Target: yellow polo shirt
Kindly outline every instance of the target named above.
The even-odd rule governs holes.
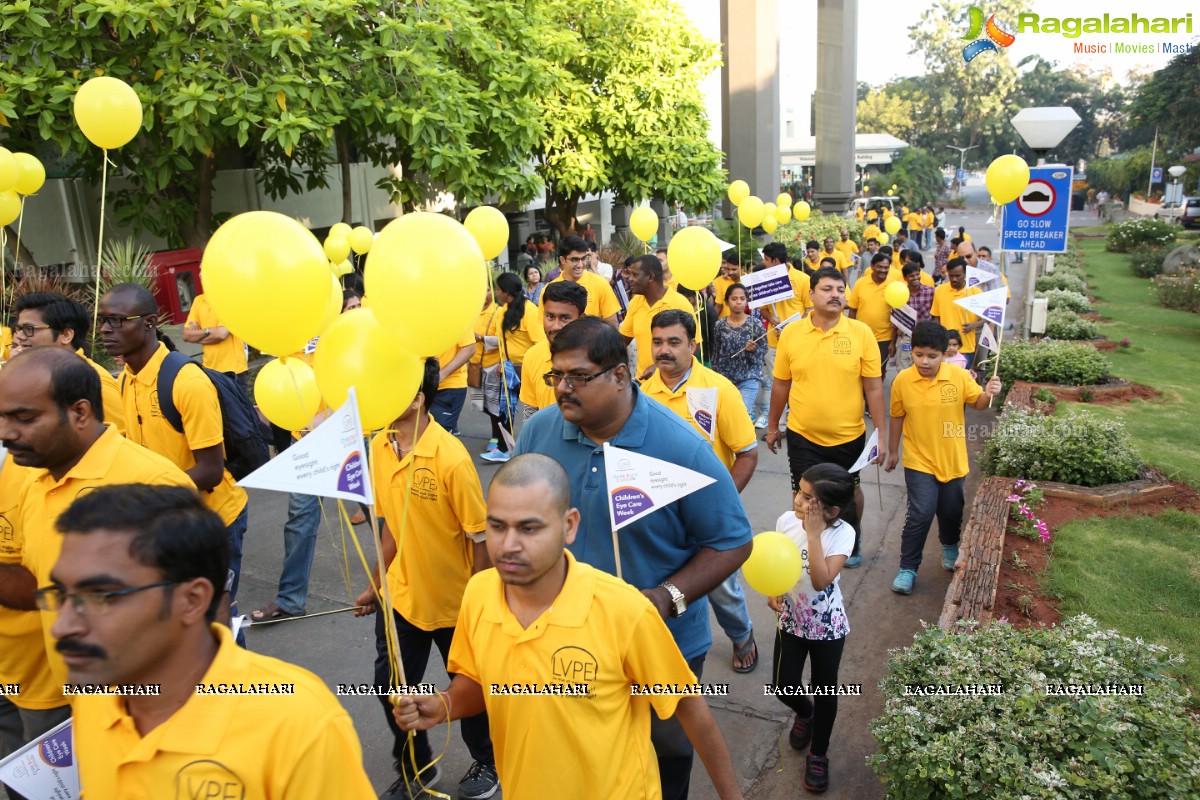
[[[502,307],[493,302],[481,312],[476,321],[473,332],[483,337],[490,336],[496,336],[499,328],[499,321],[502,315]],[[476,351],[473,358],[477,363],[481,362],[484,369],[500,364],[500,354],[499,349],[485,350],[483,342],[476,342]]]
[[[478,474],[465,447],[430,417],[429,423],[412,451],[399,461],[386,433],[377,434],[371,441],[371,469],[378,513],[385,519],[399,551],[386,573],[394,609],[413,625],[427,631],[455,626],[463,592],[473,570],[473,542],[467,535],[483,533],[486,526],[486,508]]]
[[[907,213],[904,218],[907,222],[910,232],[918,232],[923,231],[923,216],[918,212],[912,211]]]
[[[876,341],[880,342],[889,341],[893,338],[894,332],[890,319],[892,310],[885,297],[886,288],[893,282],[889,277],[881,284],[876,284],[869,273],[856,281],[852,290],[847,297],[847,306],[857,311],[856,319],[868,325],[871,329]]]
[[[873,332],[866,324],[843,315],[828,332],[814,326],[811,316],[785,327],[780,340],[773,375],[777,379],[790,380],[788,428],[821,446],[834,446],[850,442],[865,432],[862,378],[881,378],[880,354]]]
[[[463,348],[473,348],[476,344],[474,338],[473,331],[466,331],[457,343],[438,357],[439,365],[445,365],[457,355],[458,351]],[[467,388],[467,365],[465,363],[456,370],[448,375],[439,384],[438,389],[448,389]]]
[[[719,276],[713,281],[714,295],[714,303],[721,305],[722,309],[718,319],[722,319],[729,316],[730,311],[727,305],[725,305],[725,296],[730,286],[741,281],[731,280],[723,276]]]
[[[19,527],[24,536],[21,562],[35,577],[40,588],[49,585],[51,571],[60,554],[62,538],[56,527],[56,520],[79,495],[88,489],[115,484],[137,483],[195,488],[190,478],[178,467],[162,456],[124,437],[110,424],[74,466],[58,481],[45,469],[33,470],[21,501]],[[55,649],[55,640],[50,631],[56,615],[40,613],[45,652],[54,681],[47,694],[36,696],[22,695],[22,703],[31,703],[27,707],[56,707],[66,704],[60,689],[68,676],[65,664]]]
[[[663,720],[674,714],[680,697],[671,695],[631,696],[631,685],[695,683],[695,678],[657,611],[639,591],[617,578],[579,562],[566,550],[567,572],[565,583],[551,607],[524,629],[508,607],[504,585],[494,568],[474,576],[467,588],[449,656],[449,670],[477,682],[483,690],[500,781],[507,798],[545,797],[550,786],[554,797],[650,800],[662,796],[657,762],[650,740],[650,710]],[[587,696],[528,696],[493,694],[493,683],[502,692],[506,686],[587,685]]]
[[[650,306],[643,295],[636,295],[631,298],[625,317],[618,329],[623,336],[634,338],[637,344],[637,372],[639,376],[654,363],[652,348],[651,323],[655,315],[663,310],[674,309],[684,311],[695,318],[696,311],[688,301],[674,289],[668,288],[658,302]],[[697,324],[696,341],[702,343],[702,335]]]
[[[606,319],[617,314],[621,308],[616,296],[608,281],[598,274],[585,269],[578,282],[582,286],[587,290],[588,297],[585,315],[597,316]],[[552,283],[566,280],[561,273]]]
[[[13,337],[12,331],[10,327],[4,325],[0,325],[0,361],[6,361],[9,359]]]
[[[657,370],[641,387],[643,393],[661,403],[686,421],[708,441],[713,445],[715,453],[727,468],[732,468],[737,453],[744,451],[756,443],[757,439],[753,423],[746,411],[745,403],[735,385],[725,377],[706,367],[693,357],[690,374],[680,385],[672,389],[663,380],[661,370]],[[700,420],[695,419],[697,413],[702,415]]]
[[[237,647],[228,628],[214,623],[209,628],[220,646],[202,681],[202,686],[266,684],[292,686],[292,694],[195,694],[167,720],[142,736],[119,696],[79,695],[73,704],[74,734],[82,797],[88,800],[119,798],[255,798],[357,800],[376,796],[362,766],[361,747],[350,717],[319,677],[295,665]]]
[[[866,226],[863,232],[862,237],[864,243],[868,240],[872,238],[878,239],[881,232],[881,230],[879,226],[872,223]]]
[[[522,317],[515,330],[506,331],[502,329],[506,306],[502,306],[497,316],[495,335],[500,339],[501,356],[517,365],[521,365],[528,350],[533,344],[546,339],[540,306],[526,300]]]
[[[158,402],[158,373],[169,350],[161,342],[157,350],[140,372],[134,374],[127,363],[123,373],[121,385],[126,421],[126,437],[163,456],[185,472],[197,464],[192,452],[223,443],[223,427],[216,387],[200,369],[186,366],[178,373],[173,386],[173,400],[183,422],[184,432],[178,433],[162,415]],[[222,481],[209,492],[201,492],[201,496],[207,506],[219,515],[226,526],[230,525],[247,505],[246,491],[238,486],[227,469],[223,469]]]
[[[244,341],[231,332],[227,338],[218,343],[202,345],[202,357],[204,366],[217,371],[241,374],[248,369],[247,353]],[[222,324],[213,311],[204,294],[195,297],[186,322],[196,322],[201,329],[217,327]]]
[[[900,268],[894,266],[889,269],[887,278],[887,282],[899,281],[904,282],[903,274]],[[936,285],[932,276],[926,273],[922,268],[919,279],[921,284],[932,287]]]
[[[100,378],[104,422],[113,423],[122,436],[125,432],[124,417],[124,407],[117,381],[107,369],[84,355],[82,349],[77,349],[75,353],[85,360],[96,372]]]
[[[16,706],[31,709],[46,709],[64,705],[65,701],[48,664],[42,626],[42,615],[38,610],[22,611],[0,606],[0,684],[18,684],[21,693],[7,697]],[[36,470],[16,465],[8,454],[0,466],[0,564],[21,564],[24,542],[19,519],[19,509],[23,488]]]
[[[925,212],[923,219],[923,228],[933,228],[935,224],[936,218],[935,214],[932,212]]]
[[[921,376],[914,365],[900,371],[894,380],[891,391],[891,417],[903,417],[903,467],[934,475],[939,482],[946,482],[965,476],[969,470],[965,434],[964,404],[974,404],[983,390],[965,369],[943,362],[932,381]]]
[[[834,258],[837,269],[844,271],[851,266],[851,259],[844,253],[839,250],[835,247],[832,253],[821,250],[818,257],[818,262],[823,259],[828,258]]]
[[[811,278],[806,273],[789,265],[788,275],[794,294],[793,298],[772,304],[772,309],[781,323],[797,312],[805,313],[814,306],[811,297]],[[781,332],[773,325],[768,327],[767,336],[767,343],[769,348],[777,348]]]
[[[552,370],[552,363],[549,340],[543,340],[535,344],[526,351],[521,370],[521,385],[519,398],[521,402],[533,408],[540,409],[556,404],[555,389],[544,384],[543,375]]]
[[[974,353],[976,348],[976,330],[964,331],[963,325],[977,321],[980,317],[956,304],[955,300],[982,293],[978,287],[966,287],[956,292],[947,280],[936,288],[931,308],[931,315],[939,319],[940,324],[948,330],[958,330],[962,339],[961,353]]]
[[[834,246],[835,250],[841,252],[847,260],[852,261],[851,255],[857,255],[860,251],[858,245],[852,240],[848,239],[836,242]]]
[[[855,216],[856,220],[861,222],[864,218],[865,214],[862,206],[857,206],[855,210]]]

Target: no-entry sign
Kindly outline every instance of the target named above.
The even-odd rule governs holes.
[[[1001,237],[1001,249],[1008,250],[1043,252],[1062,252],[1066,250],[1070,205],[1070,193],[1073,171],[1070,167],[1038,167],[1030,170],[1030,181],[1019,197],[1004,207]]]

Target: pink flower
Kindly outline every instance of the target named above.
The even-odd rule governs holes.
[[[1007,502],[1011,503],[1019,501],[1022,498],[1016,494],[1011,494],[1006,498]]]

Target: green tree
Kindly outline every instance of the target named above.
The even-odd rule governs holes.
[[[1191,152],[1200,145],[1200,48],[1193,46],[1190,53],[1175,56],[1135,91],[1130,108],[1130,128],[1141,128],[1143,141],[1149,142],[1153,136],[1154,129],[1158,130],[1160,146],[1166,146],[1173,156]]]
[[[708,207],[720,196],[725,184],[721,153],[710,141],[700,81],[720,64],[717,46],[700,35],[672,0],[591,0],[585,3],[551,0],[545,3],[553,22],[576,37],[578,45],[562,65],[569,77],[558,89],[540,94],[546,133],[538,152],[537,170],[546,183],[546,218],[563,236],[577,229],[576,208],[584,195],[611,189],[621,202],[634,203],[653,197],[691,209]]]
[[[937,199],[944,191],[944,182],[940,166],[941,161],[928,152],[920,148],[910,146],[902,150],[897,158],[889,166],[888,171],[871,178],[871,184],[880,187],[889,187],[894,184],[898,186],[898,193],[908,205],[922,204]]]
[[[916,127],[911,102],[885,89],[871,89],[857,104],[857,124],[859,133],[886,133],[907,141],[911,139]]]

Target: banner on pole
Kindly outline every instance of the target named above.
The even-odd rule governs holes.
[[[859,471],[878,457],[879,453],[878,441],[879,439],[879,430],[876,428],[866,442],[864,449],[855,463],[848,471],[854,473]]]
[[[788,273],[789,268],[785,263],[742,276],[740,282],[746,287],[750,297],[749,308],[753,309],[776,302],[792,299],[795,295]]]
[[[992,331],[992,325],[985,323],[979,331],[977,346],[982,347],[993,353],[998,353],[1000,348],[998,340]]]
[[[1007,301],[1007,289],[1001,288],[961,298],[953,301],[958,305],[984,319],[995,324],[1002,329]]]
[[[604,443],[605,468],[609,500],[610,520],[614,531],[666,505],[716,482],[713,478],[675,464]]]
[[[72,720],[68,719],[7,757],[0,762],[0,781],[29,800],[74,800],[80,797],[78,768],[73,737]]]
[[[892,323],[903,335],[910,336],[917,322],[917,315],[915,310],[911,305],[907,305],[891,311],[890,319]]]

